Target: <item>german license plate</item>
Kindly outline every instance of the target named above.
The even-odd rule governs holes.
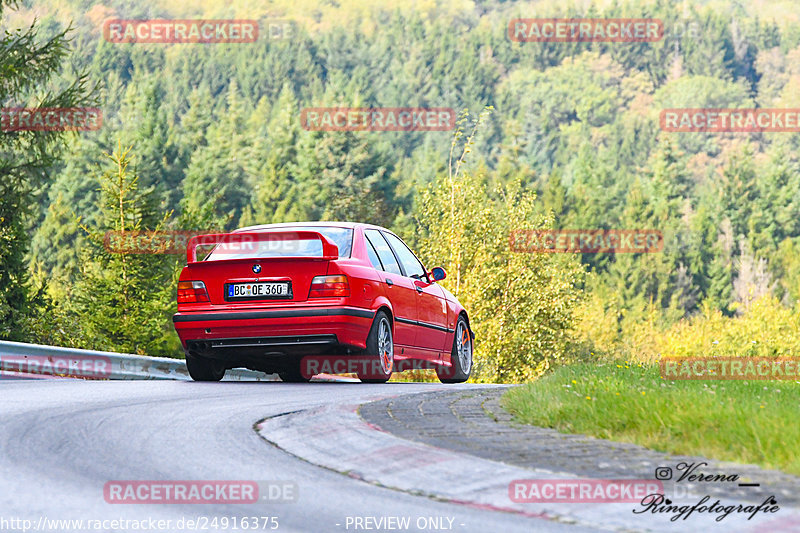
[[[232,283],[226,285],[226,300],[272,299],[292,298],[290,282],[254,282],[252,283]]]

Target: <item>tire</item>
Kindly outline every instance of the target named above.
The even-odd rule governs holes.
[[[379,311],[376,316],[367,338],[365,354],[378,356],[378,362],[374,365],[370,365],[371,369],[365,372],[360,372],[357,374],[360,380],[364,383],[385,383],[390,379],[393,372],[394,362],[393,338],[392,333],[391,323],[387,315],[384,311]]]
[[[300,361],[289,363],[290,366],[282,371],[278,372],[281,381],[291,383],[309,383],[311,378],[303,376],[300,367]]]
[[[453,346],[451,352],[451,366],[447,367],[442,366],[436,369],[437,376],[442,383],[461,383],[466,382],[469,378],[471,373],[473,361],[473,339],[466,320],[462,314],[458,319],[456,325]]]
[[[210,359],[197,357],[190,354],[186,354],[186,364],[190,376],[194,381],[211,382],[215,382],[219,381],[224,377],[226,370],[224,363]]]

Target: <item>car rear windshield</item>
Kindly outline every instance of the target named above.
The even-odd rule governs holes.
[[[264,241],[222,244],[217,245],[205,260],[209,261],[229,259],[248,258],[293,257],[322,257],[322,242],[318,239],[290,239],[284,240]],[[267,233],[301,231],[311,231],[318,232],[337,245],[340,258],[350,256],[353,238],[353,229],[337,227],[301,226],[284,227],[262,231]]]

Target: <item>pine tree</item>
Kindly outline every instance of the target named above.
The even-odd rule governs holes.
[[[183,182],[183,196],[181,203],[183,215],[190,219],[204,218],[214,227],[231,229],[235,222],[240,219],[242,212],[250,197],[247,174],[245,169],[248,141],[245,126],[249,111],[247,103],[243,99],[235,82],[230,87],[226,95],[226,105],[215,115],[216,121],[210,128],[207,138],[207,146],[199,147],[193,154]]]
[[[272,110],[272,115],[269,121],[264,122],[262,117],[269,116],[270,109],[265,98],[259,102],[248,129],[254,132],[253,144],[246,161],[248,175],[252,181],[252,199],[245,209],[240,225],[248,225],[301,220],[305,213],[300,210],[297,182],[297,149],[296,144],[300,135],[297,101],[288,83],[283,89],[278,100]]]
[[[177,257],[148,253],[131,253],[123,246],[121,251],[107,245],[106,236],[110,232],[124,240],[126,234],[163,230],[169,214],[159,214],[153,189],[139,189],[139,176],[132,162],[131,148],[123,149],[121,143],[113,154],[107,154],[108,168],[98,178],[100,189],[100,217],[97,223],[83,228],[87,235],[88,245],[82,254],[80,278],[75,283],[72,298],[75,312],[80,316],[88,338],[92,340],[92,348],[138,354],[174,356],[180,354],[177,338],[172,330],[169,318],[175,310],[174,295],[178,262]]]
[[[137,169],[146,181],[141,184],[142,188],[153,187],[166,208],[172,209],[176,208],[180,199],[180,183],[183,177],[182,162],[179,158],[179,148],[175,143],[176,136],[170,124],[168,107],[165,103],[167,95],[162,82],[158,76],[141,76],[128,85],[120,112],[121,128],[119,135],[125,142],[137,147]]]
[[[33,193],[45,180],[47,171],[57,158],[63,136],[60,132],[18,130],[0,132],[0,339],[24,340],[28,338],[25,323],[32,310],[29,294],[29,276],[25,257],[30,243],[26,226],[33,202]],[[73,107],[87,104],[89,91],[85,75],[77,75],[73,81],[60,80],[58,86],[53,83],[69,56],[68,38],[65,30],[49,38],[42,38],[38,25],[34,24],[24,30],[4,31],[0,37],[0,73],[0,107],[28,106],[55,107]],[[6,8],[15,8],[19,2],[12,0],[0,0],[0,20]]]

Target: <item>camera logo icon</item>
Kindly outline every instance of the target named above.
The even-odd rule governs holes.
[[[657,467],[655,470],[655,479],[661,481],[668,480],[672,479],[673,472],[671,467]]]

